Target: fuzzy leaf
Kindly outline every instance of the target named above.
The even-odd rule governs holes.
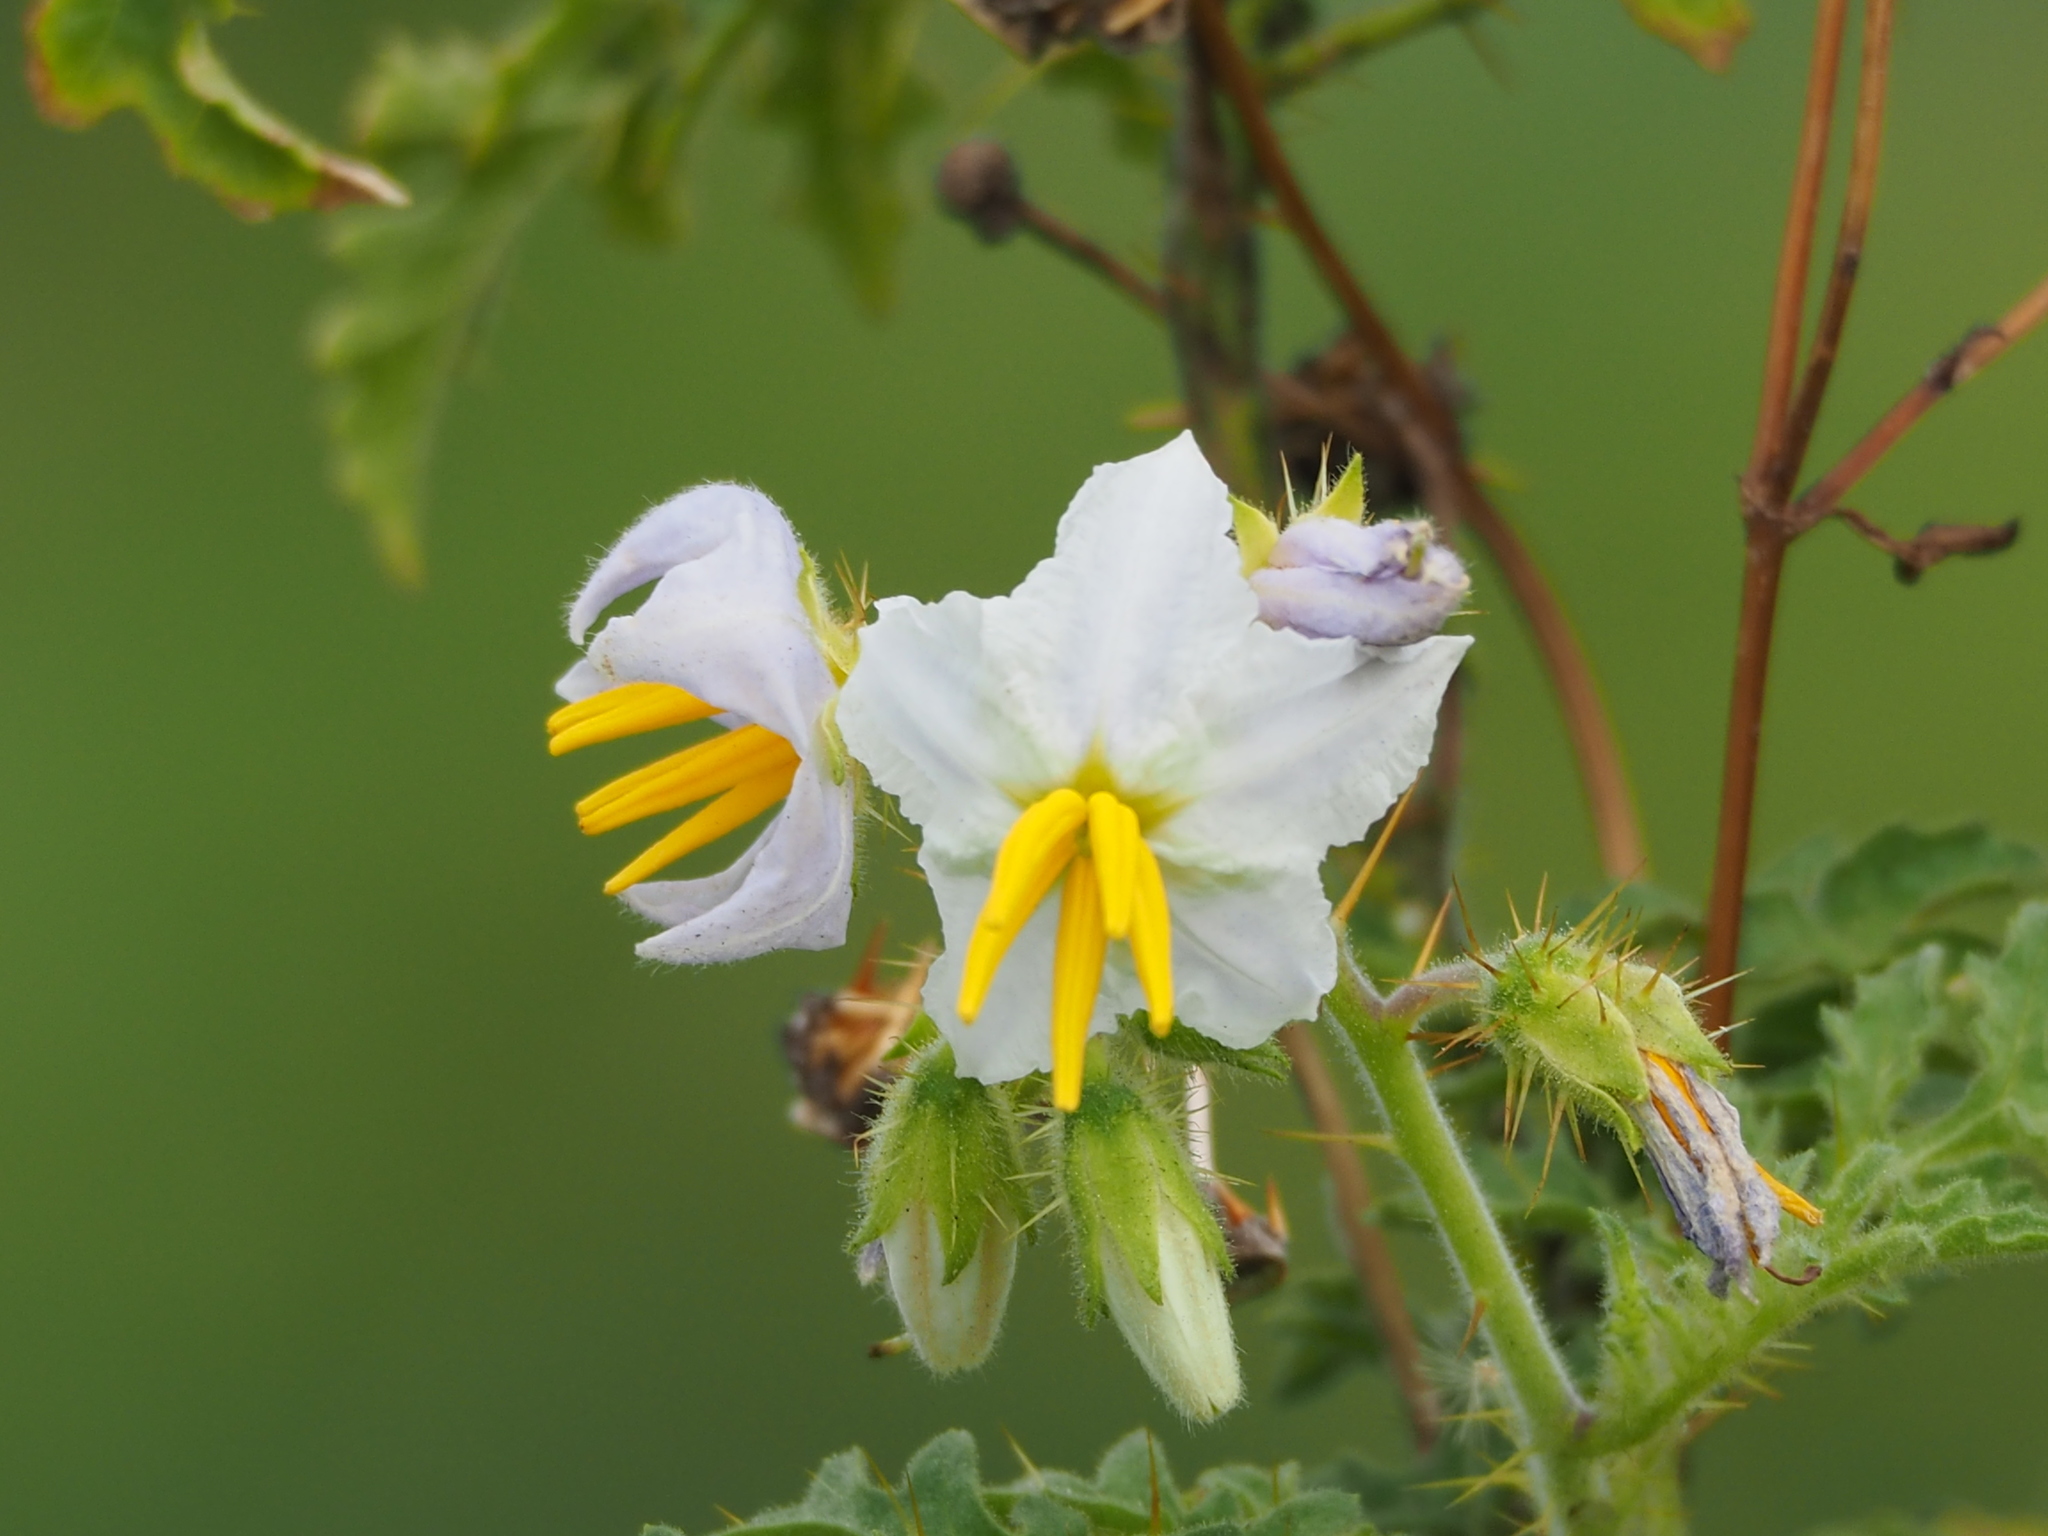
[[[771,67],[760,105],[764,119],[790,135],[797,158],[796,209],[801,219],[822,238],[848,274],[861,301],[874,312],[885,311],[893,301],[896,257],[907,222],[907,206],[897,162],[908,135],[931,115],[937,99],[914,73],[912,56],[927,0],[774,0],[769,15]]]
[[[175,174],[198,180],[243,218],[260,219],[282,211],[368,202],[397,206],[408,201],[405,190],[375,166],[328,150],[256,102],[213,51],[206,24],[235,15],[234,0],[40,0],[27,21],[29,79],[43,116],[67,127],[86,128],[116,109],[136,109],[149,124]]]
[[[1163,1038],[1151,1034],[1146,1011],[1119,1017],[1120,1034],[1125,1043],[1140,1052],[1183,1064],[1230,1069],[1271,1082],[1288,1082],[1293,1069],[1284,1048],[1272,1039],[1248,1049],[1229,1048],[1189,1028],[1172,1028]]]
[[[1623,0],[1630,14],[1644,30],[1680,48],[1704,68],[1717,73],[1726,71],[1733,63],[1735,51],[1754,25],[1745,0]]]
[[[367,516],[379,557],[393,577],[410,584],[421,580],[420,510],[432,442],[450,385],[485,333],[518,242],[549,195],[573,176],[591,180],[619,225],[647,237],[673,232],[681,222],[676,166],[706,93],[732,57],[750,12],[740,5],[700,40],[689,30],[681,0],[559,0],[539,21],[494,44],[459,36],[427,46],[401,39],[386,46],[358,97],[359,132],[367,145],[405,168],[421,192],[416,206],[400,211],[352,210],[333,219],[327,245],[350,282],[315,319],[315,362],[331,379],[328,410],[338,488]]]
[[[1274,1391],[1282,1402],[1303,1402],[1327,1390],[1352,1369],[1377,1364],[1383,1353],[1382,1340],[1362,1304],[1356,1279],[1348,1272],[1295,1277],[1269,1323],[1281,1341]]]

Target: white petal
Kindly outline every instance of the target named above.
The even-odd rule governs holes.
[[[596,617],[617,598],[667,574],[673,567],[698,560],[744,530],[767,535],[763,543],[783,542],[791,590],[800,568],[794,539],[781,512],[770,499],[751,488],[729,483],[712,483],[691,488],[661,503],[637,519],[599,561],[572,604],[566,620],[571,640],[580,646]]]
[[[924,1006],[954,1049],[959,1074],[988,1083],[1006,1082],[1051,1067],[1051,982],[1059,906],[1058,889],[1043,903],[1008,950],[974,1024],[962,1024],[955,1008],[967,944],[991,884],[987,873],[958,873],[921,850],[919,854],[941,916],[944,950],[931,969],[924,992]],[[1091,1036],[1115,1030],[1117,1016],[1142,1007],[1142,996],[1127,966],[1116,966],[1114,953],[1089,1027]]]
[[[800,561],[789,525],[765,498],[739,487],[713,486],[675,498],[630,530],[621,547],[658,518],[670,512],[694,534],[698,520],[686,505],[713,492],[727,493],[709,503],[733,513],[723,538],[660,576],[653,591],[635,613],[614,618],[592,639],[587,656],[599,672],[616,683],[647,681],[672,684],[785,737],[801,753],[809,753],[813,726],[833,692],[833,683],[798,598]],[[589,597],[612,562],[608,556],[584,594]]]
[[[997,1218],[988,1218],[974,1256],[951,1284],[943,1283],[945,1264],[944,1244],[935,1215],[920,1201],[912,1204],[882,1241],[892,1296],[922,1360],[937,1374],[948,1374],[980,1365],[992,1351],[1002,1325],[1015,1268],[1017,1244]]]
[[[855,852],[853,787],[833,784],[820,766],[807,761],[797,774],[789,796],[754,844],[723,872],[696,880],[643,882],[628,888],[622,897],[637,913],[670,926],[635,947],[641,957],[680,965],[735,961],[780,949],[830,949],[844,943],[851,903],[851,878]]]
[[[1314,868],[1329,847],[1361,838],[1428,761],[1440,699],[1471,638],[1440,636],[1400,649],[1374,650],[1347,640],[1322,640],[1260,626],[1227,670],[1219,671],[1198,706],[1211,732],[1185,807],[1160,825],[1152,841],[1161,858],[1208,869]]]
[[[995,604],[956,592],[934,605],[899,597],[882,601],[877,620],[862,631],[860,657],[841,693],[837,722],[848,749],[882,788],[898,797],[908,818],[922,828],[925,846],[953,857],[991,856],[1021,808],[1005,786],[1025,788],[1047,775],[1047,766],[1010,720],[1000,676],[989,667],[983,648],[984,618]]]
[[[613,686],[610,680],[586,659],[580,659],[553,685],[557,696],[569,703],[579,702]]]
[[[999,675],[1011,720],[1048,755],[1051,770],[1064,778],[1097,749],[1121,776],[1143,776],[1157,759],[1186,741],[1189,698],[1222,663],[1256,615],[1258,602],[1242,575],[1236,547],[1227,536],[1231,518],[1227,491],[1186,433],[1152,454],[1096,468],[1061,520],[1053,556],[1035,568],[1009,599],[990,602],[985,635],[986,659]]]
[[[1103,1280],[1108,1306],[1127,1342],[1163,1394],[1188,1418],[1204,1423],[1232,1407],[1242,1395],[1241,1375],[1221,1279],[1200,1239],[1181,1212],[1163,1198],[1156,1203],[1161,1303],[1153,1303],[1140,1287],[1114,1242],[1104,1244]]]
[[[1227,1046],[1242,1049],[1257,1045],[1286,1023],[1312,1017],[1336,979],[1336,940],[1329,923],[1329,909],[1315,865],[1301,869],[1232,881],[1196,880],[1168,871],[1169,904],[1172,910],[1176,1009],[1180,1023]]]

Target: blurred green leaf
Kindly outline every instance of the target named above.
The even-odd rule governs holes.
[[[300,208],[329,208],[356,202],[403,205],[406,191],[373,165],[331,152],[259,104],[238,82],[213,50],[206,23],[229,19],[238,9],[232,0],[41,0],[27,16],[28,74],[35,99],[44,117],[68,127],[85,128],[117,109],[133,108],[147,120],[175,173],[202,182],[236,213],[253,220]]]
[[[842,1452],[823,1463],[800,1502],[765,1512],[735,1529],[785,1536],[1084,1536],[1102,1532],[1201,1532],[1203,1536],[1366,1536],[1356,1497],[1333,1488],[1303,1490],[1297,1466],[1225,1466],[1205,1473],[1185,1492],[1175,1482],[1163,1449],[1142,1429],[1126,1436],[1107,1451],[1091,1477],[1027,1465],[1027,1476],[1004,1486],[982,1484],[975,1441],[963,1429],[943,1433],[914,1454],[900,1483],[882,1482],[879,1468],[859,1449]]]
[[[1125,1044],[1140,1053],[1186,1064],[1235,1070],[1270,1082],[1283,1083],[1292,1080],[1292,1066],[1284,1048],[1274,1039],[1248,1049],[1229,1048],[1192,1029],[1175,1027],[1162,1037],[1151,1034],[1145,1009],[1119,1017],[1119,1037]]]
[[[926,0],[772,0],[768,15],[769,76],[759,104],[764,118],[793,139],[797,164],[796,209],[801,219],[823,240],[847,272],[861,301],[875,313],[893,303],[896,257],[908,219],[898,160],[909,134],[933,112],[937,98],[913,71],[913,52],[927,7]]]
[[[1126,56],[1112,53],[1092,41],[1063,51],[1039,66],[1039,77],[1049,89],[1094,96],[1107,112],[1112,144],[1118,152],[1151,168],[1159,162],[1173,115],[1168,90],[1171,83],[1156,55]]]
[[[1334,1385],[1350,1370],[1377,1364],[1383,1353],[1381,1337],[1365,1311],[1355,1277],[1347,1271],[1295,1277],[1285,1290],[1268,1323],[1281,1342],[1274,1389],[1281,1402],[1295,1403],[1311,1399]]]
[[[1736,49],[1754,25],[1745,0],[1622,0],[1631,15],[1641,28],[1681,49],[1704,68],[1714,72],[1725,72],[1732,64]]]
[[[402,210],[348,210],[331,220],[328,247],[351,281],[315,318],[315,363],[331,377],[328,415],[341,494],[366,514],[380,559],[396,580],[416,585],[423,573],[419,526],[426,466],[449,386],[485,332],[519,239],[546,198],[570,177],[584,177],[599,191],[616,224],[644,237],[671,236],[681,225],[678,161],[705,99],[758,14],[760,4],[729,4],[706,29],[680,0],[559,0],[545,15],[496,44],[457,35],[427,46],[401,37],[384,48],[357,99],[358,128],[366,146],[404,167],[420,192],[416,206]]]

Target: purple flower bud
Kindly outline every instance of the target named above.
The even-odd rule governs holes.
[[[1372,645],[1407,645],[1436,633],[1469,593],[1470,579],[1455,553],[1436,539],[1427,521],[1384,521],[1360,525],[1335,517],[1309,516],[1297,518],[1282,532],[1265,565],[1249,576],[1260,603],[1260,617],[1269,625],[1319,637],[1348,637]]]

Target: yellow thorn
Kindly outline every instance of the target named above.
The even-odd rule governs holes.
[[[1340,929],[1347,923],[1402,817],[1419,783],[1419,778],[1404,793],[1384,822],[1381,832],[1367,858],[1332,914],[1332,925]]]
[[[1069,864],[1062,896],[1053,967],[1052,1010],[1052,1100],[1058,1110],[1073,1111],[1079,1104],[1088,1029],[1099,990],[1107,942],[1103,928],[1100,889],[1092,859],[1080,855]]]
[[[795,763],[744,780],[678,826],[614,876],[604,887],[605,894],[613,895],[641,881],[671,863],[752,820],[754,816],[787,796],[795,774]]]
[[[1174,1022],[1174,990],[1170,909],[1158,858],[1141,838],[1135,846],[1135,873],[1129,941],[1133,965],[1147,1001],[1149,1027],[1155,1036],[1165,1037]]]
[[[555,711],[547,721],[550,754],[561,755],[582,747],[671,725],[687,723],[719,713],[720,708],[669,684],[629,683]]]

